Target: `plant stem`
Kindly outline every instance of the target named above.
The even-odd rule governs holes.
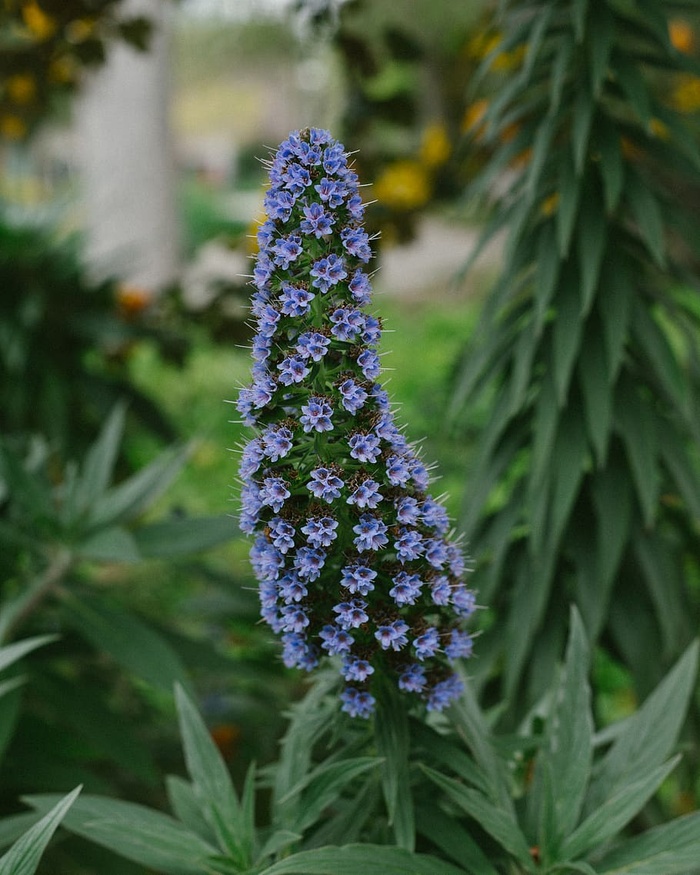
[[[5,643],[11,639],[16,631],[24,622],[38,607],[52,590],[61,582],[72,566],[74,557],[70,550],[62,546],[53,555],[43,573],[33,581],[14,603],[7,606],[0,616],[0,643]]]

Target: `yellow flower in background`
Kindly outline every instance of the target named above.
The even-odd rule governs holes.
[[[69,56],[66,55],[56,58],[50,62],[47,73],[48,81],[57,84],[68,84],[74,82],[76,78],[77,71],[76,62]]]
[[[17,116],[9,114],[0,116],[0,137],[13,141],[18,141],[22,139],[26,136],[28,129],[24,120]]]
[[[393,209],[407,211],[418,208],[428,202],[431,192],[430,181],[425,168],[417,161],[408,159],[395,162],[384,169],[374,185],[374,192],[378,200],[383,204]]]
[[[465,47],[465,54],[469,57],[480,59],[484,58],[499,46],[502,40],[501,34],[493,31],[488,31],[485,33],[477,33],[468,41]]]
[[[682,76],[672,93],[671,100],[672,105],[680,112],[686,114],[694,113],[700,109],[700,77],[689,75]]]
[[[649,123],[649,132],[652,137],[666,141],[670,139],[670,132],[666,124],[657,118],[652,118]]]
[[[558,208],[560,197],[559,192],[554,192],[543,201],[540,209],[543,216],[548,217],[552,216]]]
[[[446,162],[450,156],[452,148],[445,126],[439,123],[435,123],[428,126],[423,133],[419,156],[422,163],[428,167],[432,168],[440,166]]]
[[[622,155],[631,162],[637,161],[644,155],[643,150],[635,143],[627,137],[624,136],[620,138],[620,144]]]
[[[491,63],[491,68],[497,72],[508,72],[518,68],[522,64],[526,50],[526,45],[520,45],[508,52],[500,52],[494,57]]]
[[[56,31],[58,26],[56,20],[49,15],[41,8],[36,0],[26,0],[22,6],[22,15],[25,25],[35,39],[41,42],[49,39]]]
[[[74,44],[82,42],[91,36],[95,30],[96,22],[93,18],[82,18],[71,21],[66,28],[66,39]]]
[[[682,19],[672,19],[669,23],[669,39],[674,48],[678,51],[685,54],[691,54],[695,48],[695,34],[688,22]]]
[[[6,93],[15,104],[24,105],[31,103],[36,95],[36,82],[33,75],[28,72],[23,74],[16,74],[9,77],[6,83]]]
[[[484,137],[486,130],[486,126],[484,119],[489,105],[487,99],[481,99],[476,101],[467,108],[462,119],[461,129],[462,133],[471,135],[478,142]]]

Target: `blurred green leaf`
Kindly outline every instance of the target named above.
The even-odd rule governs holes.
[[[134,540],[140,554],[145,558],[166,558],[186,554],[191,554],[206,550],[231,540],[237,534],[235,525],[230,515],[219,516],[169,519],[140,526],[133,533]]]
[[[58,635],[41,635],[26,639],[0,647],[0,671],[2,671],[34,650],[58,639]]]
[[[0,860],[0,875],[33,875],[36,871],[42,855],[59,824],[62,820],[80,792],[80,786],[68,795],[52,803],[51,810],[18,839]]]
[[[564,860],[574,859],[600,847],[628,824],[643,807],[678,763],[680,757],[674,757],[670,761],[635,779],[621,787],[586,818],[563,842],[560,849],[560,857]],[[644,774],[639,770],[635,769],[635,775]]]
[[[81,541],[75,546],[75,554],[83,559],[113,563],[137,563],[143,558],[139,550],[136,538],[131,532],[124,528],[115,526],[100,530]]]
[[[92,504],[107,490],[112,478],[124,431],[125,417],[126,412],[123,404],[118,404],[109,415],[97,439],[87,452],[82,467],[76,499],[76,508],[79,514],[85,513]]]
[[[225,763],[200,715],[179,684],[176,688],[176,701],[186,765],[193,784],[194,793],[203,816],[217,837],[220,847],[230,855],[232,861],[243,869],[251,865],[255,843],[255,826],[249,810],[241,806]]]
[[[645,181],[641,179],[637,172],[627,172],[625,194],[640,231],[641,235],[648,245],[650,253],[658,265],[662,269],[666,267],[666,247],[664,227],[661,213],[657,199]]]
[[[409,775],[409,762],[410,740],[407,715],[403,703],[399,700],[394,690],[385,684],[378,699],[374,728],[378,755],[382,761],[380,765],[383,790],[390,824],[393,828],[397,845],[411,851],[415,849],[415,826]]]
[[[137,804],[90,795],[81,798],[63,822],[65,828],[130,860],[168,875],[202,875],[206,871],[206,858],[216,853],[216,849],[169,816]],[[56,797],[52,795],[32,795],[23,801],[42,812],[55,804]]]
[[[363,844],[338,847],[330,847],[300,852],[284,859],[261,871],[259,875],[358,875],[359,871],[365,875],[464,875],[464,869],[458,868],[447,862],[421,854],[412,854],[404,849],[382,845]]]
[[[78,598],[67,593],[62,600],[67,622],[99,651],[109,653],[113,659],[128,671],[155,686],[170,693],[176,682],[188,684],[187,673],[178,656],[152,628],[132,614],[103,598],[92,597],[84,594]]]
[[[596,864],[597,871],[604,875],[683,875],[695,869],[700,858],[700,812],[695,812],[651,829],[643,834],[620,844],[604,855]]]
[[[164,452],[151,463],[123,482],[111,488],[93,504],[89,517],[89,525],[98,529],[117,523],[131,520],[142,512],[159,497],[163,494],[182,468],[189,452],[187,447]]]

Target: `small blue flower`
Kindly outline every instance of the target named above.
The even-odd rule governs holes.
[[[295,383],[299,383],[310,373],[310,369],[300,356],[293,356],[284,359],[277,366],[279,372],[278,379],[281,384],[288,386]]]
[[[334,216],[327,213],[321,204],[314,202],[303,208],[305,219],[299,224],[303,234],[312,235],[319,239],[330,234],[335,220]]]
[[[294,286],[285,282],[282,286],[282,292],[280,296],[281,310],[281,314],[297,317],[303,316],[309,312],[311,302],[316,296],[306,288]]]
[[[302,533],[306,534],[308,543],[313,547],[329,547],[334,540],[338,537],[336,530],[338,526],[338,521],[329,516],[325,516],[321,518],[311,518],[307,521],[306,525],[301,528]]]
[[[353,529],[357,536],[354,540],[354,543],[360,553],[367,551],[376,551],[380,549],[388,543],[388,538],[386,535],[387,527],[378,517],[367,514],[363,514]]]
[[[301,409],[302,413],[300,419],[304,432],[310,432],[314,431],[319,432],[332,431],[333,427],[331,419],[333,410],[324,398],[316,397],[312,397],[306,405],[302,405]]]
[[[438,629],[434,627],[429,627],[423,634],[414,639],[413,644],[417,658],[421,661],[436,654],[440,648],[440,641]]]
[[[366,596],[375,589],[374,581],[377,577],[377,572],[367,565],[357,562],[342,569],[342,586],[346,587],[351,594],[357,594]]]
[[[375,509],[383,499],[383,495],[379,492],[380,484],[371,478],[367,478],[359,484],[347,499],[347,504],[353,504],[362,509],[368,508]]]
[[[344,485],[343,481],[329,468],[321,467],[311,471],[310,476],[311,479],[307,486],[314,496],[330,503],[336,498],[340,497],[340,492]]]
[[[369,718],[373,712],[376,704],[375,698],[368,692],[364,690],[359,690],[353,687],[348,687],[341,693],[340,697],[342,704],[341,710],[347,713],[352,717]]]
[[[391,579],[394,585],[388,592],[398,606],[413,605],[421,595],[422,582],[420,578],[417,574],[410,574],[405,571],[401,571]]]

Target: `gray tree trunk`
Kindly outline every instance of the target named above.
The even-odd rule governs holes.
[[[76,109],[76,129],[83,180],[86,245],[86,258],[96,276],[118,276],[126,282],[154,291],[174,280],[178,270],[178,233],[174,184],[174,157],[169,122],[168,23],[170,0],[124,0],[124,12],[147,15],[156,27],[150,50],[144,54],[123,43],[110,47],[108,63],[88,83]]]

